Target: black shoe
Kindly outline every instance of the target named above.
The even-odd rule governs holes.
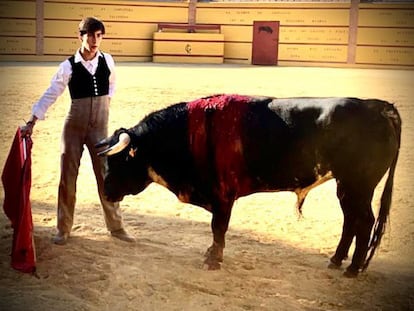
[[[61,245],[65,245],[67,242],[68,236],[69,238],[69,233],[59,231],[52,240],[54,244]]]
[[[117,230],[111,231],[111,236],[118,239],[127,242],[131,242],[129,243],[135,242],[135,238],[131,236],[122,228]]]

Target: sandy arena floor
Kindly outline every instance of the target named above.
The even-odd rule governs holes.
[[[187,310],[191,311],[218,310],[414,310],[414,204],[413,197],[414,163],[412,154],[414,138],[414,71],[353,69],[260,67],[231,65],[167,65],[147,63],[118,63],[118,91],[111,104],[110,130],[133,126],[148,113],[174,103],[216,93],[233,93],[278,96],[337,96],[376,97],[395,103],[403,118],[402,146],[396,174],[390,224],[381,245],[368,270],[357,279],[344,278],[341,271],[327,270],[328,261],[337,246],[342,226],[342,215],[335,193],[335,183],[331,181],[311,191],[304,206],[304,219],[298,220],[294,211],[295,196],[290,193],[255,194],[238,200],[233,208],[222,270],[210,272],[202,269],[203,254],[211,242],[210,214],[201,208],[180,203],[168,190],[154,184],[138,196],[129,196],[121,203],[127,230],[137,238],[137,243],[131,245],[112,239],[106,231],[88,153],[84,154],[79,178],[75,224],[71,238],[65,247],[52,245],[51,238],[55,232],[57,187],[59,176],[59,153],[61,128],[69,103],[68,91],[49,110],[46,120],[37,123],[33,137],[32,166],[33,182],[31,195],[35,242],[37,249],[37,277],[17,272],[10,268],[12,230],[4,213],[0,212],[0,310]],[[47,87],[57,67],[57,63],[0,63],[0,141],[3,147],[0,153],[0,165],[3,169],[16,128],[30,115],[31,106]],[[377,190],[373,206],[377,210],[381,184]],[[0,201],[4,199],[4,190],[0,189]]]

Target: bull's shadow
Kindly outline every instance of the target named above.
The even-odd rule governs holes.
[[[249,299],[258,300],[274,299],[278,301],[293,297],[298,303],[297,307],[303,306],[303,301],[316,301],[320,308],[328,306],[333,310],[350,309],[368,310],[374,306],[387,310],[388,306],[396,310],[408,310],[414,275],[379,271],[375,264],[379,259],[357,280],[350,280],[343,277],[341,271],[327,269],[329,254],[321,254],[318,250],[295,247],[276,238],[266,242],[261,241],[260,235],[250,230],[231,227],[227,235],[226,257],[221,271],[210,272],[202,269],[203,255],[211,237],[208,213],[205,221],[183,219],[180,215],[166,217],[141,213],[138,209],[126,208],[123,214],[127,229],[138,239],[134,245],[111,238],[105,228],[99,205],[88,206],[82,204],[76,208],[75,228],[66,246],[53,245],[51,239],[55,231],[55,206],[33,201],[34,227],[39,281],[35,285],[30,278],[22,278],[20,274],[3,265],[1,274],[5,276],[2,286],[7,287],[9,283],[18,282],[28,300],[53,308],[53,301],[34,294],[40,292],[45,284],[66,297],[83,293],[84,300],[77,300],[78,306],[87,305],[86,300],[93,299],[103,304],[103,299],[98,292],[103,288],[116,286],[116,279],[125,288],[144,288],[153,293],[165,290],[166,284],[173,284],[175,290],[187,291],[190,296],[201,291],[213,299],[231,297],[243,293],[239,302],[242,307]],[[10,228],[5,228],[6,219],[1,219],[2,229],[1,250],[1,262],[8,262],[11,242]],[[129,299],[126,292],[121,291],[121,299]],[[374,284],[387,284],[387,286],[374,286]],[[219,292],[221,288],[226,288],[226,292]],[[371,302],[375,294],[376,300]]]

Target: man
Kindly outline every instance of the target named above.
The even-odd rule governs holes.
[[[84,144],[86,145],[90,153],[97,182],[99,196],[104,212],[106,225],[112,236],[124,241],[133,242],[134,238],[127,234],[124,228],[118,202],[113,204],[105,199],[103,189],[104,164],[102,158],[98,157],[94,148],[95,144],[103,138],[107,137],[108,123],[109,103],[115,89],[115,80],[114,61],[112,55],[98,51],[105,32],[104,23],[93,17],[87,17],[79,23],[79,37],[81,45],[75,54],[60,64],[57,72],[51,81],[51,85],[45,92],[38,102],[33,105],[31,118],[21,129],[22,135],[31,135],[35,124],[38,119],[43,120],[47,110],[63,92],[68,85],[71,97],[71,105],[70,110],[66,118],[62,135],[61,160],[61,175],[58,194],[57,219],[57,233],[53,240],[55,244],[62,245],[66,243],[72,229],[75,203],[76,199],[76,182]]]

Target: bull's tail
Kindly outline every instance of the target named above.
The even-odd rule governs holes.
[[[388,218],[391,206],[392,194],[395,170],[398,159],[401,139],[401,119],[399,113],[390,103],[389,108],[384,114],[392,124],[398,148],[397,149],[393,160],[390,166],[387,179],[384,188],[381,198],[379,214],[374,226],[373,234],[369,243],[368,250],[369,253],[362,269],[365,270],[368,266],[371,260],[374,255],[377,248],[380,244],[383,235],[385,231]]]

